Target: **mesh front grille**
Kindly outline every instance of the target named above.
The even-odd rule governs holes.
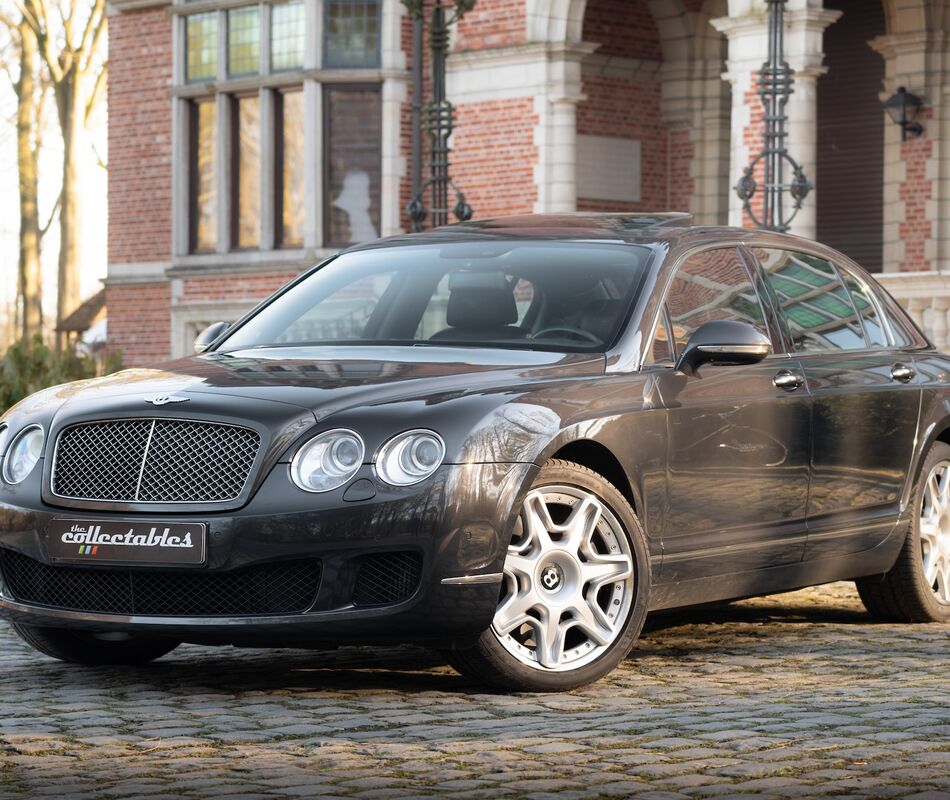
[[[238,498],[246,484],[260,445],[260,437],[254,430],[231,425],[170,419],[133,419],[82,424],[67,428],[59,436],[54,463],[52,492],[59,497],[95,501],[161,503],[225,502]]]
[[[416,592],[420,582],[422,561],[419,554],[412,552],[397,552],[370,556],[364,559],[358,569],[353,596],[353,605],[364,606],[388,605],[406,600]]]
[[[315,600],[321,573],[320,562],[315,560],[294,561],[221,573],[167,573],[124,570],[106,570],[50,566],[18,553],[0,549],[0,566],[8,589],[15,599],[23,602],[69,610],[132,615],[189,616],[238,616],[301,613],[309,609]]]

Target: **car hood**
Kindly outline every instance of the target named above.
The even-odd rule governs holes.
[[[488,391],[520,386],[540,380],[603,375],[605,356],[598,354],[567,354],[535,351],[471,348],[409,347],[274,347],[190,357],[148,369],[129,369],[106,377],[57,387],[52,399],[62,410],[86,414],[97,405],[114,409],[126,399],[140,409],[146,403],[175,406],[185,397],[207,407],[218,396],[279,403],[312,411],[318,421],[345,408],[450,393]]]

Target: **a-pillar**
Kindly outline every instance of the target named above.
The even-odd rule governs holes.
[[[764,122],[761,101],[758,95],[758,73],[768,56],[768,15],[765,0],[729,0],[729,16],[711,20],[713,26],[727,37],[729,45],[727,65],[723,78],[732,84],[732,107],[730,161],[730,186],[734,187],[749,164],[763,149]],[[789,153],[803,168],[807,177],[815,184],[817,146],[816,121],[817,109],[816,80],[824,71],[823,31],[840,16],[841,12],[822,8],[822,0],[788,0],[785,13],[785,59],[794,71],[794,90],[786,107],[789,123],[786,144]],[[792,223],[792,232],[813,238],[816,228],[814,191]],[[741,200],[731,191],[729,214],[729,224],[748,227],[754,224],[743,211]],[[760,187],[753,201],[753,208],[758,215],[761,208],[762,177],[757,175]],[[792,200],[785,198],[786,208]],[[791,178],[786,170],[786,182]]]

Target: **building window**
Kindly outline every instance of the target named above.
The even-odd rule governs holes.
[[[191,0],[171,0],[179,42],[174,71],[179,84],[173,90],[182,113],[175,131],[176,145],[189,166],[178,178],[185,186],[174,216],[186,228],[178,238],[181,254],[332,247],[378,237],[381,233],[382,141],[382,87],[380,31],[384,0],[203,0],[194,8]]]
[[[227,14],[228,54],[228,77],[236,77],[257,74],[260,68],[260,7],[256,6],[243,7],[229,10]]]
[[[324,162],[326,166],[325,195],[325,222],[327,243],[336,246],[372,239],[379,236],[381,165],[381,111],[379,91],[374,87],[324,86],[325,105],[324,116],[326,125]]]
[[[326,0],[324,59],[325,66],[332,68],[367,68],[379,66],[379,0]]]
[[[276,152],[278,186],[276,192],[277,242],[279,247],[300,247],[304,244],[305,196],[304,97],[301,91],[288,91],[278,95],[276,128],[279,133]]]
[[[278,72],[298,69],[303,66],[305,43],[305,30],[304,7],[302,2],[291,2],[273,6],[271,13],[271,71]]]
[[[187,56],[186,67],[186,80],[190,82],[214,80],[217,72],[217,12],[208,12],[192,15],[187,18],[186,45]]]
[[[216,218],[217,210],[215,180],[216,140],[216,105],[213,99],[190,103],[190,138],[191,142],[189,195],[191,203],[190,214],[190,249],[195,252],[212,251],[216,248]]]
[[[261,162],[260,153],[260,101],[257,95],[235,98],[232,107],[232,160],[232,185],[234,193],[231,206],[233,246],[239,249],[259,248],[260,240]]]

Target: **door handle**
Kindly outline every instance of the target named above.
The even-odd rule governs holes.
[[[892,379],[903,383],[909,383],[916,375],[916,371],[911,367],[901,363],[898,363],[893,365],[891,372]]]
[[[784,369],[775,374],[772,380],[774,386],[789,392],[795,391],[803,385],[805,381],[804,376],[800,373]]]

